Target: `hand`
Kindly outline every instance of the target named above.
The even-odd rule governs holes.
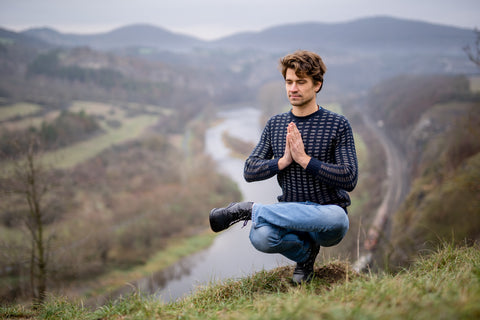
[[[287,129],[287,144],[289,148],[292,159],[305,169],[310,161],[311,157],[306,154],[305,151],[303,140],[299,131],[295,123],[291,122]]]
[[[288,138],[288,127],[287,129],[287,136],[285,148],[284,153],[284,155],[279,159],[278,164],[279,169],[282,170],[290,165],[293,161],[293,159],[290,150],[290,146]]]

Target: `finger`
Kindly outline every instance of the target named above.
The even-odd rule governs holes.
[[[288,140],[288,147],[290,151],[291,152],[295,152],[296,148],[297,148],[296,144],[296,140],[293,135],[289,135]]]
[[[298,133],[299,134],[300,133],[298,128],[294,123],[293,130],[296,134]]]
[[[300,132],[296,126],[292,129],[292,133],[295,139],[301,139],[301,135]]]
[[[293,148],[295,148],[296,140],[293,134],[290,134],[288,138],[289,147],[292,151]]]

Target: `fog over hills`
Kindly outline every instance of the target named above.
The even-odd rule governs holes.
[[[95,49],[106,50],[117,49],[127,47],[143,46],[166,50],[171,49],[174,51],[190,49],[194,47],[202,44],[202,40],[197,39],[193,37],[174,33],[162,28],[150,25],[142,24],[136,24],[119,28],[109,32],[89,35],[65,34],[49,28],[41,28],[28,30],[23,33],[40,39],[51,44],[63,46],[88,46]]]
[[[375,50],[412,53],[410,49],[428,52],[439,50],[458,53],[463,44],[471,40],[473,36],[471,30],[432,24],[423,22],[383,17],[367,18],[344,23],[329,24],[323,23],[309,23],[285,25],[270,28],[261,32],[239,34],[219,40],[215,44],[222,46],[244,46],[259,47],[264,49],[281,48],[293,49],[301,47],[316,50],[321,49],[329,51],[344,51],[351,50],[367,52]]]
[[[399,74],[470,74],[479,72],[468,59],[463,49],[467,45],[475,43],[475,34],[473,30],[423,22],[389,17],[372,17],[341,23],[324,23],[316,22],[280,25],[257,32],[243,32],[212,41],[207,41],[152,25],[140,24],[126,26],[104,33],[85,35],[64,33],[48,28],[37,28],[18,33],[0,29],[0,40],[4,43],[13,42],[27,46],[43,47],[52,49],[60,47],[66,50],[77,47],[88,47],[92,50],[164,63],[181,68],[191,68],[209,73],[212,69],[222,73],[231,73],[232,77],[252,88],[266,82],[278,79],[277,63],[278,58],[297,49],[304,49],[316,51],[324,58],[329,70],[329,93],[342,94],[345,87],[350,91],[363,91],[383,80]]]
[[[240,33],[212,41],[206,41],[193,37],[169,31],[163,28],[150,25],[131,25],[116,29],[111,32],[87,35],[65,34],[48,28],[32,29],[22,32],[55,45],[66,46],[89,46],[95,49],[112,50],[127,47],[147,47],[164,51],[186,51],[198,48],[226,48],[239,50],[244,49],[253,49],[267,51],[282,51],[300,48],[337,52],[351,51],[362,52],[398,52],[412,53],[411,51],[427,53],[440,50],[444,53],[457,54],[461,52],[464,45],[471,42],[474,36],[471,30],[423,22],[386,17],[375,17],[340,23],[323,23],[317,22],[280,25],[257,32],[250,32]]]

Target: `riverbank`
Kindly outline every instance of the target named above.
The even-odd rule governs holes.
[[[114,300],[119,296],[123,294],[129,294],[138,290],[133,284],[138,281],[173,266],[184,258],[207,248],[212,244],[215,238],[215,234],[207,229],[194,236],[188,237],[179,237],[170,240],[166,248],[154,255],[144,264],[126,269],[121,270],[117,269],[111,271],[89,281],[83,281],[77,285],[80,289],[69,292],[68,298],[72,300],[83,300],[87,306],[99,306],[110,300]]]
[[[208,229],[196,236],[185,239],[181,237],[173,239],[166,248],[149,259],[146,264],[123,270],[114,270],[96,279],[78,285],[86,289],[74,297],[88,300],[88,305],[98,306],[118,297],[136,291],[140,291],[150,294],[156,294],[159,299],[167,303],[175,300],[193,291],[200,285],[204,285],[214,281],[246,276],[263,269],[271,269],[291,262],[278,255],[264,255],[255,250],[248,240],[248,229],[235,226],[218,235]],[[222,112],[219,116],[222,120],[214,123],[205,134],[205,151],[218,165],[218,170],[234,181],[245,199],[267,203],[275,202],[280,191],[276,181],[272,179],[255,184],[247,184],[242,177],[244,159],[237,157],[225,143],[225,132],[233,139],[240,139],[244,142],[251,143],[257,139],[261,130],[259,122],[251,120],[260,118],[260,111],[252,108],[244,108]],[[208,212],[198,212],[203,215],[208,219]]]

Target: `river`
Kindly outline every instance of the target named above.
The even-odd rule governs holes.
[[[135,285],[140,291],[154,293],[165,302],[170,302],[189,294],[194,291],[197,287],[227,279],[243,277],[263,269],[268,270],[281,266],[294,263],[280,255],[260,253],[253,248],[248,238],[251,222],[242,229],[242,222],[219,234],[209,248],[184,259],[167,270],[153,274],[152,276],[138,281]],[[244,161],[230,156],[230,152],[222,142],[222,132],[227,131],[231,135],[253,143],[257,142],[260,136],[262,128],[259,123],[260,112],[252,107],[223,112],[218,115],[224,120],[217,125],[209,129],[206,134],[206,151],[218,164],[220,172],[227,175],[237,183],[242,193],[244,200],[266,203],[276,203],[277,197],[281,192],[275,178],[260,182],[246,183],[243,177],[243,169]],[[208,211],[204,216],[208,220]]]

